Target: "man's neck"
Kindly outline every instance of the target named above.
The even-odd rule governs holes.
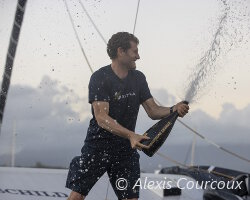
[[[121,79],[125,78],[128,74],[128,69],[124,66],[120,65],[118,62],[113,60],[111,64],[111,67],[115,74]]]

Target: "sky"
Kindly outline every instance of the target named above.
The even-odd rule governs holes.
[[[90,106],[87,101],[89,79],[91,74],[76,39],[64,4],[63,0],[43,1],[34,0],[28,1],[16,55],[9,96],[8,96],[4,121],[0,138],[0,142],[9,141],[0,147],[4,153],[10,152],[11,134],[13,124],[16,120],[17,138],[17,152],[27,149],[43,148],[45,146],[62,151],[69,140],[79,148],[83,142],[90,116]],[[166,106],[170,106],[182,100],[185,95],[185,88],[188,84],[188,78],[193,72],[198,62],[209,48],[218,27],[219,21],[224,12],[224,4],[218,0],[203,1],[195,0],[186,1],[182,0],[161,0],[151,1],[141,0],[138,15],[135,34],[140,40],[139,49],[140,59],[137,63],[137,69],[143,72],[146,77],[153,96]],[[229,52],[227,44],[231,42],[226,36],[222,47],[222,53],[215,64],[215,70],[209,78],[200,98],[194,103],[190,105],[190,113],[184,119],[189,125],[203,133],[209,138],[222,144],[246,145],[250,140],[250,129],[248,121],[250,114],[249,74],[250,70],[249,37],[249,8],[250,2],[246,0],[231,1],[231,15],[226,26],[229,35],[236,30],[237,34],[231,39],[236,41]],[[133,0],[123,1],[119,0],[115,1],[81,0],[106,40],[113,34],[119,31],[133,32],[137,1]],[[101,39],[77,0],[67,1],[78,33],[84,49],[94,70],[111,63],[106,53],[106,45]],[[0,0],[0,74],[3,73],[5,61],[16,5],[16,0]],[[179,135],[168,140],[174,144],[184,144],[187,140],[192,141],[192,135],[181,133],[186,131],[178,126],[175,130]],[[143,132],[155,122],[147,119],[145,113],[138,116],[137,132]],[[77,149],[72,147],[71,157]],[[247,154],[239,149],[239,153]]]

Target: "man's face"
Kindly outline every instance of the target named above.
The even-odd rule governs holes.
[[[137,44],[136,43],[131,41],[130,43],[131,47],[131,48],[127,50],[127,51],[123,53],[120,59],[121,63],[125,66],[128,68],[126,69],[135,69],[136,67],[136,63],[134,62],[138,59],[140,59],[140,57],[138,53],[138,52]]]

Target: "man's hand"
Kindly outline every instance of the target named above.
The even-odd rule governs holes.
[[[173,111],[176,111],[176,109],[180,117],[183,117],[188,113],[189,107],[188,105],[182,102],[177,103],[173,108]]]
[[[143,148],[148,149],[149,147],[140,143],[141,140],[146,139],[151,139],[147,136],[140,135],[135,133],[134,133],[132,134],[131,134],[129,138],[131,145],[132,148],[135,149],[141,150]]]

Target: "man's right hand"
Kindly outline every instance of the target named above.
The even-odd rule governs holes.
[[[148,149],[149,147],[140,143],[141,140],[146,139],[146,140],[151,138],[147,137],[149,136],[145,136],[134,133],[131,133],[129,138],[130,142],[132,148],[135,149],[141,150],[143,148]]]

